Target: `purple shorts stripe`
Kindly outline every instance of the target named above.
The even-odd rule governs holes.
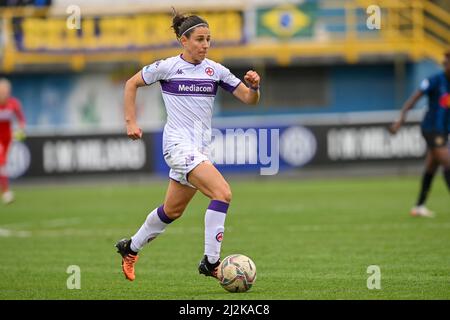
[[[211,200],[211,201],[208,207],[209,210],[212,210],[224,213],[226,214],[229,206],[229,203],[223,202],[219,200]]]
[[[167,224],[169,224],[174,221],[168,217],[165,213],[163,207],[165,206],[161,205],[157,210],[157,213],[161,221]]]

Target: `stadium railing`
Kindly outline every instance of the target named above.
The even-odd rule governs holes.
[[[281,65],[288,65],[296,59],[325,57],[343,59],[352,64],[368,57],[386,56],[390,58],[401,55],[416,61],[425,58],[430,58],[440,63],[443,52],[450,47],[450,15],[448,11],[428,0],[397,0],[393,1],[379,0],[347,0],[323,1],[312,2],[318,4],[314,16],[314,29],[309,37],[297,37],[280,34],[267,38],[255,36],[255,16],[261,7],[246,5],[235,1],[231,7],[213,7],[206,9],[218,22],[238,26],[223,37],[223,45],[210,49],[210,57],[218,61],[227,60],[238,61],[246,57],[254,61],[263,60],[275,61]],[[20,47],[20,41],[24,41],[23,26],[26,19],[41,19],[47,31],[57,35],[59,31],[55,31],[51,24],[59,19],[53,26],[64,26],[68,15],[62,15],[64,11],[51,8],[40,9],[26,8],[8,8],[1,9],[3,49],[0,69],[4,72],[10,72],[25,68],[30,65],[39,65],[52,71],[56,65],[64,65],[75,71],[83,70],[88,64],[133,62],[140,64],[162,57],[177,54],[179,49],[169,27],[163,28],[167,39],[173,39],[167,46],[145,46],[136,49],[108,50],[104,48],[97,50],[87,50],[84,42],[79,41],[79,47],[61,51],[46,50],[45,45],[52,45],[47,41],[43,48],[36,50],[25,50]],[[372,13],[367,11],[370,6],[378,6],[380,15],[380,29],[368,28],[368,20]],[[271,7],[275,13],[295,16],[302,8],[298,6],[281,6],[274,3]],[[110,7],[107,14],[83,10],[83,18],[116,18],[120,14]],[[141,7],[133,14],[159,14],[170,20],[170,7],[165,12],[161,7],[145,9]],[[39,41],[41,35],[37,23],[35,31],[25,36],[33,41]],[[83,35],[83,31],[74,30],[71,34],[78,38]],[[70,34],[65,31],[66,35],[54,41],[63,41]],[[217,27],[215,31],[215,36],[223,29]],[[122,15],[132,16],[133,12],[128,11]],[[275,26],[279,29],[283,26]]]

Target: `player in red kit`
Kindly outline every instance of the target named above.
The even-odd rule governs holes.
[[[14,194],[9,189],[9,184],[8,177],[6,173],[6,164],[8,156],[8,152],[12,139],[12,123],[14,116],[18,121],[20,129],[18,132],[18,136],[24,137],[25,119],[20,103],[17,99],[11,96],[11,85],[8,79],[0,79],[0,190],[2,193],[2,199],[5,204],[11,203],[14,199]]]

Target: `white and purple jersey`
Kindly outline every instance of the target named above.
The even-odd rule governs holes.
[[[211,139],[211,124],[214,100],[219,86],[232,93],[241,82],[230,70],[220,64],[205,58],[201,63],[195,64],[185,61],[180,55],[155,62],[144,67],[141,72],[144,81],[148,86],[159,80],[161,86],[162,94],[167,113],[167,122],[164,128],[163,139],[163,153],[176,144],[183,143],[191,144],[207,152]]]

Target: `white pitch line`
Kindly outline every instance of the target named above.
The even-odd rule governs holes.
[[[0,227],[7,228],[22,228],[26,229],[35,227],[44,228],[48,228],[63,227],[76,225],[81,223],[81,219],[79,218],[73,217],[75,218],[63,218],[53,219],[34,221],[29,222],[31,221],[20,222],[16,223],[4,224]]]
[[[21,231],[11,230],[3,228],[0,228],[0,237],[29,237],[31,236],[31,232],[27,231]]]

